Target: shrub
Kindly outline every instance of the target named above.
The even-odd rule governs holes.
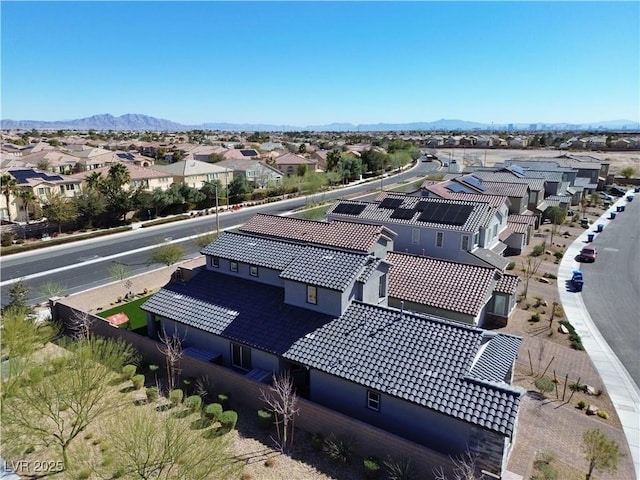
[[[184,395],[183,391],[180,389],[175,389],[170,392],[169,397],[170,400],[173,405],[178,405],[182,402]]]
[[[536,312],[537,313],[532,314],[530,318],[530,321],[535,322],[539,322],[540,320],[540,314]]]
[[[535,380],[534,383],[535,386],[538,391],[543,394],[553,391],[554,387],[554,384],[552,380],[546,377],[540,377]]]
[[[3,232],[0,238],[0,246],[4,247],[8,247],[12,245],[13,243],[14,238],[14,234],[11,232]]]
[[[236,412],[232,410],[226,410],[228,411],[223,411],[219,418],[219,421],[222,427],[230,430],[235,428],[237,422],[238,416]]]
[[[365,476],[368,478],[373,478],[377,477],[381,469],[380,461],[374,456],[370,456],[363,459],[363,464],[365,471]]]
[[[558,251],[554,253],[555,258],[559,260],[561,260],[563,257],[564,253],[560,251]]]
[[[606,411],[600,410],[597,412],[598,417],[605,419],[605,420],[609,418],[609,414]]]
[[[127,380],[131,380],[135,374],[137,369],[136,365],[129,364],[122,367],[122,376]]]
[[[316,432],[317,433],[313,433],[311,440],[312,444],[312,446],[315,450],[320,451],[323,449],[324,445],[324,437],[322,433]]]
[[[134,388],[137,390],[141,389],[144,385],[145,380],[145,376],[142,374],[138,374],[133,376],[132,380]]]
[[[192,396],[187,397],[185,401],[185,405],[191,412],[195,412],[201,409],[202,402],[202,398],[200,396],[196,395],[192,395]]]
[[[576,383],[570,383],[569,386],[570,390],[575,391],[584,391],[586,386],[585,385],[578,382],[574,382]]]
[[[259,424],[264,428],[268,428],[272,426],[273,424],[273,414],[271,411],[264,409],[259,409],[257,412],[258,420]]]
[[[271,467],[275,466],[276,462],[276,458],[272,457],[269,457],[264,463],[265,466],[267,467]]]
[[[43,368],[39,366],[35,366],[30,370],[28,374],[29,380],[30,383],[35,384],[39,383],[44,379],[44,375],[45,373]]]
[[[159,395],[159,392],[157,387],[150,387],[146,389],[146,394],[148,402],[154,402],[158,399]]]
[[[582,345],[581,338],[574,328],[568,321],[564,320],[560,320],[559,323],[565,326],[569,332],[569,340],[570,338],[572,348],[579,350],[584,350],[584,346]]]
[[[544,245],[541,244],[539,245],[534,246],[532,251],[531,256],[538,257],[536,256],[541,256],[544,252]]]
[[[229,407],[230,398],[230,394],[226,393],[221,393],[217,396],[220,404],[222,405],[223,409],[228,409]]]
[[[582,409],[586,408],[586,402],[582,400],[580,400],[577,405],[577,408],[581,410],[584,410]]]
[[[515,268],[516,264],[515,262],[509,262],[508,266],[507,264],[506,270],[513,270]]]
[[[331,458],[345,464],[349,463],[353,454],[353,440],[348,438],[336,439],[332,434],[331,438],[327,439],[325,443],[325,451]]]
[[[91,471],[87,469],[82,469],[76,476],[76,478],[79,480],[85,480],[91,477]]]
[[[404,458],[398,461],[388,458],[384,463],[387,474],[389,480],[411,480],[415,478],[412,462],[409,458]]]
[[[204,410],[204,416],[213,422],[219,419],[223,412],[223,408],[221,404],[217,403],[213,403],[206,406]]]

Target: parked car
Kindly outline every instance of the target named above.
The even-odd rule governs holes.
[[[609,201],[613,201],[614,200],[612,196],[604,192],[599,192],[599,195],[601,199]]]
[[[623,196],[626,194],[626,190],[623,189],[619,187],[614,186],[609,189],[610,194],[614,196],[619,196],[617,197]]]
[[[585,262],[594,262],[597,256],[597,250],[595,247],[591,246],[587,246],[582,248],[578,256],[578,261]]]

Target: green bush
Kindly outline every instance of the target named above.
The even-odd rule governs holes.
[[[606,411],[600,410],[597,412],[598,417],[605,419],[605,420],[609,418],[609,414]]]
[[[380,461],[374,456],[370,456],[363,459],[363,464],[365,472],[365,476],[368,478],[376,478],[380,472],[381,468]]]
[[[546,377],[541,377],[534,380],[534,384],[536,388],[540,393],[545,394],[554,390],[554,384],[552,380]]]
[[[40,383],[44,378],[45,372],[42,366],[35,366],[30,370],[28,374],[29,380],[30,383],[35,384]]]
[[[78,473],[75,478],[79,480],[84,480],[89,479],[91,475],[91,471],[87,469],[84,469],[79,472]]]
[[[174,405],[178,405],[182,402],[184,395],[183,390],[179,389],[175,389],[170,392],[169,397],[170,402]]]
[[[237,422],[238,416],[236,412],[232,410],[223,411],[218,420],[222,427],[230,430],[235,428]]]
[[[157,387],[150,387],[146,389],[146,394],[148,402],[154,402],[158,399],[159,395],[159,391]]]
[[[416,477],[413,469],[412,461],[408,458],[403,458],[400,460],[394,460],[389,457],[384,463],[387,475],[389,480],[412,480]]]
[[[259,409],[257,412],[258,420],[259,424],[264,428],[270,428],[273,424],[273,414],[271,411],[264,409]]]
[[[133,376],[132,380],[134,388],[137,390],[141,389],[144,385],[145,381],[145,376],[142,374],[138,374]]]
[[[554,253],[555,258],[559,260],[561,260],[563,257],[564,253],[560,251],[558,251]]]
[[[535,322],[539,322],[541,318],[539,313],[535,312],[537,313],[532,314],[530,318],[530,321]]]
[[[582,400],[580,400],[577,404],[577,408],[581,410],[584,410],[582,409],[586,408],[586,402]]]
[[[213,403],[206,406],[204,412],[205,417],[210,420],[214,421],[218,420],[223,412],[222,404],[217,403]]]
[[[185,406],[192,412],[200,411],[202,403],[202,399],[200,396],[196,395],[192,395],[192,396],[187,397],[185,401]]]
[[[581,338],[574,328],[568,321],[564,320],[560,320],[559,323],[565,326],[569,332],[569,340],[570,338],[572,348],[582,351],[584,347],[582,343]]]
[[[4,247],[8,247],[12,245],[13,244],[14,236],[13,232],[8,231],[3,233],[2,234],[0,238],[0,246]]]
[[[135,374],[137,369],[136,365],[129,364],[122,367],[122,376],[127,380],[131,380]]]
[[[541,256],[544,252],[544,245],[541,244],[539,245],[534,246],[532,251],[531,256],[538,257],[536,256]]]
[[[515,262],[509,262],[508,266],[507,264],[506,270],[513,270],[515,268],[516,264]]]

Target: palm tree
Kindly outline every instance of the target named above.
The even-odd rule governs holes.
[[[96,172],[94,171],[85,178],[85,181],[88,189],[96,189],[102,181],[103,179],[102,175],[100,172]]]
[[[11,220],[10,199],[17,187],[18,182],[14,177],[9,174],[3,174],[0,178],[0,186],[2,194],[5,195],[8,218],[9,222]]]
[[[26,217],[26,223],[29,224],[29,210],[32,205],[34,205],[37,200],[37,198],[31,190],[27,189],[18,189],[17,192],[17,196],[21,199],[25,209]]]
[[[127,167],[122,163],[115,163],[110,167],[108,175],[109,179],[111,179],[114,185],[122,186],[130,182],[130,173]]]

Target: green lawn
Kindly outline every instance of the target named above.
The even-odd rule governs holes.
[[[146,313],[139,308],[151,295],[142,297],[130,302],[121,304],[108,310],[98,312],[97,315],[103,318],[122,312],[126,314],[129,319],[128,327],[133,330],[146,326]]]

